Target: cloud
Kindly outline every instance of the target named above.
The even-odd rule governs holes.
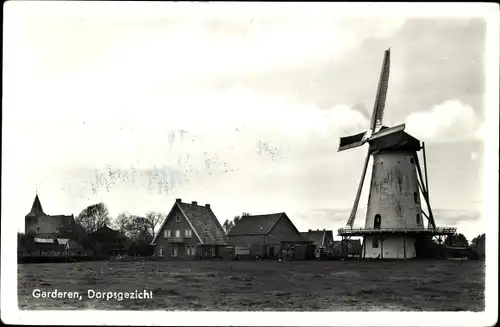
[[[418,112],[412,113],[406,118],[407,131],[418,138],[425,140],[431,140],[441,142],[455,142],[481,137],[481,129],[480,122],[472,107],[457,100],[449,100],[435,106],[431,110],[424,112]]]
[[[33,112],[31,121],[25,122],[23,111],[13,113],[9,120],[11,135],[6,135],[6,139],[17,140],[20,152],[26,156],[35,156],[39,158],[38,165],[52,165],[97,167],[109,164],[116,168],[133,166],[150,168],[155,165],[175,165],[181,158],[194,165],[203,165],[208,157],[213,156],[228,160],[252,156],[258,152],[258,147],[269,150],[278,147],[284,150],[290,145],[301,147],[312,137],[322,141],[326,138],[336,139],[341,133],[349,134],[366,127],[368,121],[362,114],[344,105],[339,105],[324,109],[313,106],[288,103],[278,98],[264,96],[246,89],[232,88],[225,90],[194,90],[181,93],[166,93],[159,97],[149,97],[147,93],[130,94],[123,98],[113,96],[108,105],[105,97],[84,99],[79,103],[74,103],[71,90],[53,103],[51,95],[34,99],[41,110],[39,114]],[[19,131],[28,128],[37,139],[28,138]],[[68,107],[68,112],[54,110]],[[77,112],[70,112],[76,106]]]
[[[230,217],[245,208],[252,212],[256,210],[271,211],[295,210],[302,205],[311,206],[312,202],[321,204],[324,199],[315,193],[327,183],[316,184],[315,191],[308,185],[304,185],[310,173],[325,164],[328,168],[327,175],[333,167],[335,176],[352,168],[339,169],[354,153],[334,161],[339,136],[366,129],[368,122],[364,115],[343,104],[327,108],[289,103],[281,98],[266,96],[247,89],[235,87],[227,89],[192,89],[181,92],[166,92],[160,96],[148,94],[144,89],[118,97],[114,88],[98,97],[77,98],[75,90],[65,89],[58,98],[49,93],[23,99],[15,105],[21,105],[19,111],[9,112],[8,128],[4,130],[4,142],[13,154],[5,157],[4,173],[23,182],[19,189],[27,191],[26,202],[31,201],[31,192],[37,184],[42,194],[58,194],[60,203],[55,208],[77,212],[93,201],[107,201],[113,214],[126,210],[135,214],[152,209],[165,210],[166,200],[178,196],[219,204],[220,217]],[[290,197],[298,199],[294,205],[289,205]],[[40,111],[25,110],[36,105]],[[29,158],[37,158],[35,166]],[[90,87],[88,92],[100,92]],[[318,174],[315,179],[326,179]],[[27,121],[23,118],[27,115],[32,117]]]
[[[114,83],[116,78],[135,84],[150,84],[160,83],[159,87],[211,81],[215,78],[240,78],[246,74],[272,73],[328,60],[336,60],[357,46],[366,37],[386,37],[395,33],[406,19],[392,17],[367,19],[362,23],[357,20],[337,19],[322,8],[313,9],[288,15],[284,11],[253,10],[246,12],[230,6],[225,7],[231,9],[217,12],[214,6],[198,6],[196,11],[190,11],[181,5],[177,6],[145,5],[139,6],[120,4],[119,8],[111,9],[113,5],[96,3],[84,5],[74,4],[40,6],[35,3],[30,6],[16,4],[10,6],[6,37],[9,41],[5,58],[10,66],[15,66],[17,81],[22,81],[29,76],[31,80],[44,81],[58,75],[73,78],[75,71],[85,75],[98,74],[94,79]]]

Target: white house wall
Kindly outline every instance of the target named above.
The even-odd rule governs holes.
[[[373,248],[373,242],[374,236],[369,236],[365,238],[365,248],[365,258],[372,258],[395,259],[405,259],[405,240],[404,236],[399,236],[385,235],[382,246],[382,241],[378,240],[378,248]],[[406,259],[410,259],[416,257],[415,243],[415,239],[407,236],[406,241]],[[383,250],[383,256],[381,255]]]

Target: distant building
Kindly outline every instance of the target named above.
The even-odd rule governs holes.
[[[79,247],[84,248],[81,244],[86,242],[88,235],[80,224],[76,223],[73,215],[48,215],[44,212],[39,198],[37,193],[35,197],[31,210],[25,217],[25,239],[22,243],[23,247],[19,252],[21,254],[48,255],[55,254],[67,254],[66,247],[57,240],[71,240],[72,247]]]
[[[301,235],[292,222],[284,212],[272,214],[242,216],[236,224],[230,231],[228,235],[228,240],[231,245],[235,246],[235,254],[245,256],[267,258],[300,259],[306,259],[312,257],[314,250],[313,241]]]
[[[200,205],[195,201],[188,203],[183,203],[180,199],[176,199],[169,213],[161,226],[159,231],[151,243],[154,247],[155,256],[164,260],[185,260],[223,258],[226,254],[227,242],[227,238],[224,230],[211,208],[210,204]]]
[[[355,240],[345,240],[344,243],[344,254],[349,257],[361,257],[362,255],[362,245],[361,240],[357,239],[353,239]],[[334,256],[338,256],[338,257],[342,256],[342,245],[341,247],[342,242],[340,241],[334,241],[333,247],[332,250]]]
[[[326,229],[321,230],[317,229],[316,231],[310,229],[308,232],[301,232],[301,235],[311,240],[316,247],[315,250],[315,256],[318,258],[322,257],[323,253],[326,251],[332,251],[334,242],[333,234],[333,230],[324,230]]]
[[[32,233],[39,237],[57,237],[62,234],[71,232],[75,223],[73,215],[48,215],[44,213],[38,195],[36,195],[30,212],[25,217],[25,234]]]
[[[97,254],[103,256],[110,256],[127,255],[130,247],[132,245],[132,241],[129,239],[119,231],[111,229],[106,224],[98,229],[94,232],[89,234]]]

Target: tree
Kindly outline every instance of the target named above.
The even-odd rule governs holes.
[[[156,232],[157,228],[160,224],[162,222],[166,219],[166,215],[160,212],[152,211],[150,211],[146,213],[146,215],[145,219],[148,221],[149,225],[150,233],[153,239],[156,235]]]
[[[472,245],[472,250],[477,254],[478,258],[485,260],[485,247],[486,243],[485,239],[485,235],[484,233],[480,235],[479,235],[476,237],[471,241]]]
[[[226,234],[228,234],[235,225],[235,222],[233,221],[229,221],[231,220],[226,219],[223,225],[224,231],[225,229]]]
[[[130,224],[128,226],[128,236],[132,241],[137,242],[145,242],[150,243],[153,239],[152,230],[151,226],[149,222],[146,218],[135,216],[131,216]]]
[[[119,229],[122,234],[123,234],[135,242],[145,242],[150,243],[154,238],[156,234],[156,230],[159,224],[165,219],[166,215],[162,213],[153,211],[149,211],[146,215],[146,217],[141,217],[133,215],[129,215],[128,213],[122,213],[116,218],[114,223],[115,227]]]
[[[471,242],[472,245],[478,245],[485,244],[485,233],[484,233],[475,237]]]
[[[446,238],[446,244],[449,245],[460,247],[468,247],[469,245],[469,243],[467,239],[463,234],[459,233],[455,233],[455,234]]]
[[[85,230],[89,234],[94,232],[105,225],[109,225],[111,221],[107,207],[104,203],[100,202],[101,203],[91,205],[84,209],[74,220],[81,225]]]
[[[114,227],[122,233],[122,234],[126,235],[128,228],[129,223],[130,225],[130,215],[127,213],[120,213],[114,221]]]

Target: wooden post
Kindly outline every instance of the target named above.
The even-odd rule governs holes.
[[[366,242],[367,238],[365,237],[364,236],[363,243],[363,259],[367,258],[366,257]]]
[[[417,155],[414,156],[417,170],[418,176],[420,179],[422,186],[422,188],[426,191],[423,194],[425,200],[428,208],[430,221],[433,227],[434,228],[435,228],[435,224],[433,215],[428,195],[428,191],[425,186],[424,184],[423,186],[424,181],[421,170],[419,161]]]
[[[423,157],[424,161],[424,165],[425,181],[425,187],[427,195],[428,199],[429,197],[429,193],[428,176],[426,160],[425,143],[426,142],[422,142]]]
[[[381,246],[381,258],[382,260],[384,256],[382,255],[384,255],[383,250],[383,238],[382,234],[380,234]]]
[[[342,234],[341,241],[341,259],[344,259],[344,237]]]
[[[404,258],[406,261],[407,257],[407,254],[406,241],[407,240],[406,233],[404,235]]]

